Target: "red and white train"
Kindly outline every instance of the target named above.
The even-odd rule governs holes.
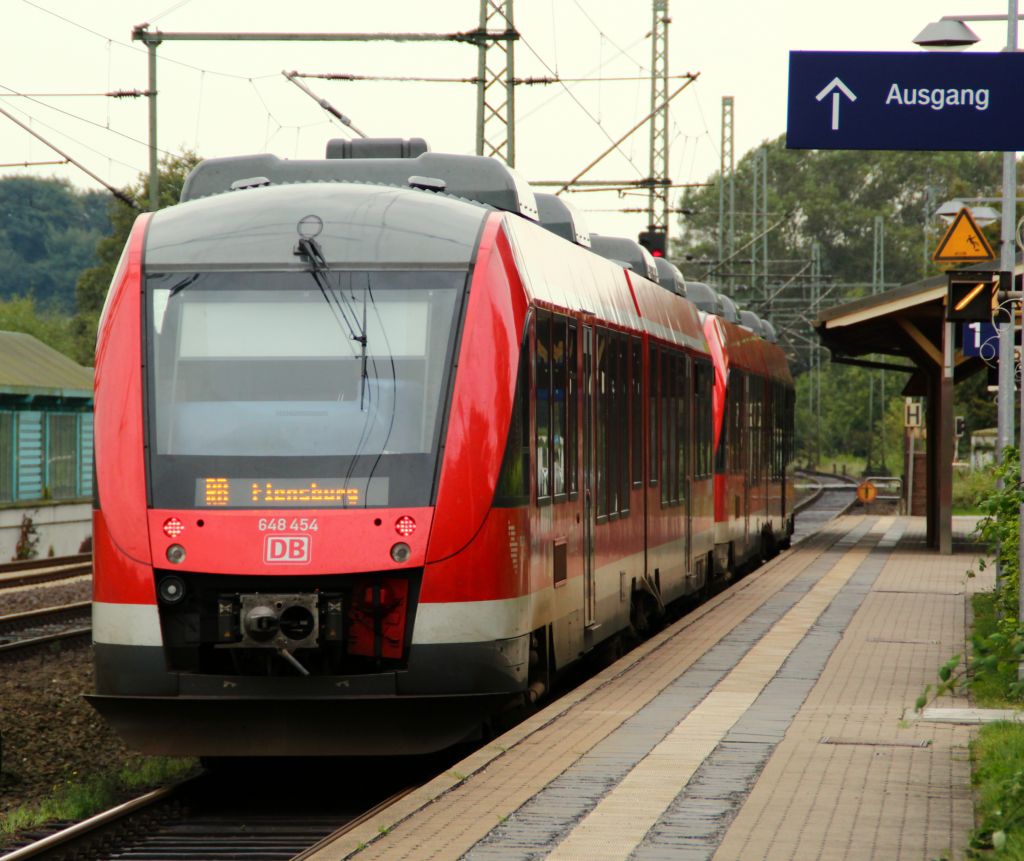
[[[132,746],[145,752],[219,756],[407,753],[435,750],[469,737],[511,701],[540,697],[556,674],[630,626],[642,629],[670,603],[786,545],[792,530],[792,495],[786,475],[792,436],[793,388],[781,349],[726,317],[720,296],[694,288],[705,309],[682,297],[682,276],[629,241],[589,236],[576,215],[556,198],[537,194],[495,160],[430,153],[419,141],[332,142],[326,160],[290,161],[258,156],[205,160],[187,179],[181,205],[138,217],[108,295],[99,328],[95,395],[94,630],[96,691],[89,699]]]

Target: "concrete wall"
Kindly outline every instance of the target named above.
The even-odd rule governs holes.
[[[30,518],[39,540],[36,546],[36,558],[67,555],[79,553],[84,540],[91,539],[92,521],[92,508],[90,502],[42,502],[32,504],[6,507],[0,510],[0,563],[14,559],[24,516]]]

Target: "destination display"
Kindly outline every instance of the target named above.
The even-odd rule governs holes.
[[[258,507],[262,508],[313,507],[351,507],[382,506],[388,504],[389,479],[385,477],[363,478],[333,478],[299,479],[277,478],[273,479],[210,477],[201,477],[196,480],[195,504],[200,507]]]

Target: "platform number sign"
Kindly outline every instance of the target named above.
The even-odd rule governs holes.
[[[981,273],[959,271],[949,275],[946,311],[946,321],[991,321],[996,299],[996,273],[989,272]]]
[[[975,321],[962,324],[962,348],[964,356],[971,357],[979,357],[988,362],[997,361],[999,353],[999,335],[997,326],[991,322],[981,322]]]

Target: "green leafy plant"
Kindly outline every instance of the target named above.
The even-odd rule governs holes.
[[[972,744],[972,756],[975,762],[973,782],[977,788],[976,813],[977,828],[971,834],[968,850],[970,858],[996,857],[1010,859],[1024,859],[1024,726],[1010,723],[994,723],[982,728],[978,738]]]
[[[40,539],[33,520],[28,514],[23,514],[15,549],[14,560],[27,560],[35,558],[38,554],[37,546]]]
[[[914,706],[918,712],[931,701],[946,694],[963,693],[967,688],[991,704],[1005,705],[1024,701],[1024,681],[1018,679],[1017,669],[1024,658],[1024,629],[1018,616],[1020,572],[1019,557],[1020,506],[1024,500],[1018,450],[1006,448],[1002,462],[991,469],[994,487],[977,502],[981,515],[973,534],[986,555],[978,560],[977,570],[985,570],[993,557],[998,561],[1000,574],[995,592],[974,597],[975,621],[970,640],[970,658],[955,654],[937,669],[937,682],[927,685]],[[972,858],[999,857],[1009,859],[1024,859],[1024,727],[1016,724],[993,724],[983,728],[972,748],[975,765],[973,780],[978,789],[977,825],[968,839],[968,855]]]

